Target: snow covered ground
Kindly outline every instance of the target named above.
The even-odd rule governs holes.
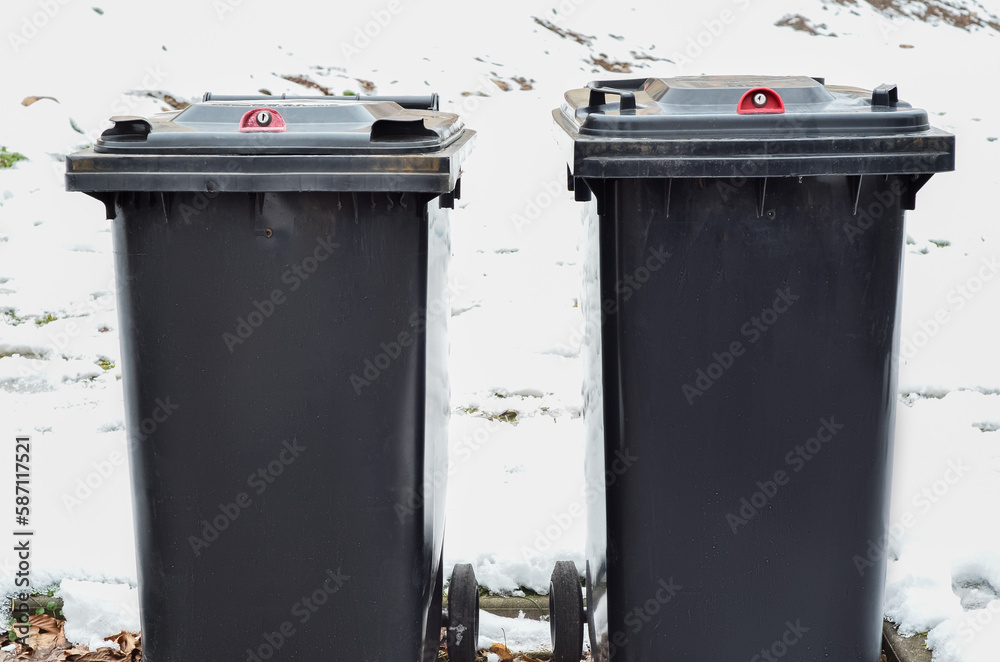
[[[926,15],[926,2],[904,2],[907,16],[880,12],[862,0],[718,0],[673,4],[636,0],[610,6],[593,0],[505,1],[480,14],[470,3],[378,0],[350,3],[265,2],[261,0],[180,1],[152,8],[123,0],[7,0],[1,20],[0,144],[29,158],[0,173],[0,438],[33,435],[34,585],[62,583],[71,638],[82,643],[135,625],[134,591],[91,583],[136,584],[109,225],[98,201],[63,190],[64,155],[94,141],[110,115],[159,113],[170,100],[195,101],[204,93],[310,92],[282,76],[304,77],[334,92],[441,93],[443,109],[459,113],[480,135],[463,180],[463,198],[453,214],[452,460],[446,561],[473,561],[480,582],[496,591],[545,590],[555,559],[583,560],[584,519],[568,515],[583,498],[578,238],[580,207],[564,189],[564,165],[552,139],[551,111],[565,90],[611,74],[602,65],[632,77],[689,74],[804,74],[866,88],[898,82],[901,98],[928,110],[936,126],[958,134],[958,171],[933,177],[909,213],[891,535],[869,552],[890,556],[886,614],[906,632],[928,631],[936,661],[992,662],[1000,649],[1000,404],[1000,289],[996,191],[1000,188],[1000,95],[994,81],[1000,59],[1000,31],[987,25],[963,29]],[[547,626],[506,624],[511,649],[547,645]],[[15,554],[4,544],[0,556],[0,594],[14,589]],[[952,2],[986,17],[1000,15],[1000,1]],[[500,625],[485,615],[481,643],[495,642]],[[517,424],[490,419],[516,411]],[[1,478],[11,494],[11,471]]]

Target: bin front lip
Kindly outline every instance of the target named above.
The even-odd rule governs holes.
[[[343,192],[413,192],[448,193],[454,190],[461,171],[460,165],[471,150],[477,132],[464,128],[461,135],[441,150],[415,154],[377,154],[365,153],[343,154],[251,155],[227,154],[119,154],[97,153],[92,148],[67,156],[66,190],[92,193],[127,191],[260,192],[336,191]]]
[[[583,178],[761,177],[766,176],[871,175],[932,173],[954,171],[955,135],[933,128],[916,133],[846,136],[842,134],[784,137],[715,137],[699,136],[655,138],[611,138],[580,135],[576,126],[559,108],[553,111],[558,141],[563,144],[573,176]]]

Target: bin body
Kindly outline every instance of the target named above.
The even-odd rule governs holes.
[[[449,147],[424,150],[446,171],[415,181],[386,171],[373,176],[352,151],[327,155],[319,166],[306,150],[274,157],[282,136],[254,135],[249,154],[198,154],[185,145],[153,155],[115,152],[112,136],[104,151],[71,156],[68,184],[104,199],[113,223],[128,440],[134,504],[144,657],[154,662],[224,659],[436,659],[441,622],[441,561],[449,394],[446,369],[448,218],[438,202],[456,188],[458,163],[472,136],[460,135]],[[239,118],[254,107],[229,100],[211,105]],[[291,127],[297,112],[290,105],[273,107]],[[381,103],[372,112],[394,112],[414,121],[409,112]],[[421,171],[424,153],[401,157]],[[171,129],[153,122],[151,135]]]
[[[633,116],[616,104],[588,104],[590,91],[571,91],[556,118],[566,130],[573,186],[587,205],[583,305],[590,332],[585,343],[588,490],[603,495],[590,506],[587,560],[588,621],[595,659],[702,661],[781,658],[875,662],[879,659],[886,559],[869,551],[883,545],[888,521],[904,213],[931,172],[952,169],[952,137],[925,127],[911,131],[925,141],[901,148],[894,163],[880,148],[842,130],[825,133],[812,114],[839,112],[840,95],[809,79],[707,78],[619,82],[635,96],[638,113]],[[785,116],[727,118],[707,128],[688,117],[667,94],[668,90],[726,92],[734,111],[741,96],[756,86],[784,97]],[[585,123],[595,114],[618,126],[612,141]],[[810,89],[828,104],[796,110],[792,101]],[[714,108],[686,112],[725,115],[725,95],[713,98]],[[846,105],[859,108],[860,91],[851,91]],[[667,119],[657,127],[648,122],[658,111]]]

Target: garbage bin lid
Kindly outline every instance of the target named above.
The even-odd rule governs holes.
[[[105,131],[94,146],[97,153],[271,154],[326,154],[348,152],[374,152],[411,153],[432,150],[446,145],[461,132],[462,123],[456,114],[405,108],[392,101],[331,101],[318,97],[314,99],[274,100],[249,99],[211,100],[193,104],[182,110],[156,115],[150,118],[131,116],[112,117],[113,127]]]
[[[552,114],[575,144],[571,166],[577,176],[739,176],[749,159],[762,166],[764,175],[841,174],[935,172],[954,169],[954,136],[930,127],[927,112],[898,99],[896,85],[883,85],[872,91],[851,87],[827,86],[823,80],[807,77],[693,76],[687,77],[593,81],[583,88],[566,91],[564,104]],[[630,166],[643,165],[638,170],[633,167],[618,168],[611,162],[632,159]],[[592,159],[581,175],[575,172],[583,157]]]
[[[338,191],[365,191],[449,193],[457,189],[462,162],[471,149],[475,132],[465,128],[458,115],[436,111],[436,97],[398,97],[399,103],[381,96],[378,100],[337,98],[210,98],[181,110],[149,117],[125,116],[111,118],[114,125],[103,133],[95,146],[67,157],[66,188],[95,194],[133,191],[257,192]],[[419,99],[431,99],[434,103],[417,108]]]

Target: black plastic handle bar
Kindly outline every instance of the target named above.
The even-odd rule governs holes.
[[[598,88],[590,88],[589,107],[598,106],[607,104],[606,98],[608,94],[620,96],[620,111],[623,113],[635,112],[636,106],[635,95],[633,91],[613,88],[602,87]]]

